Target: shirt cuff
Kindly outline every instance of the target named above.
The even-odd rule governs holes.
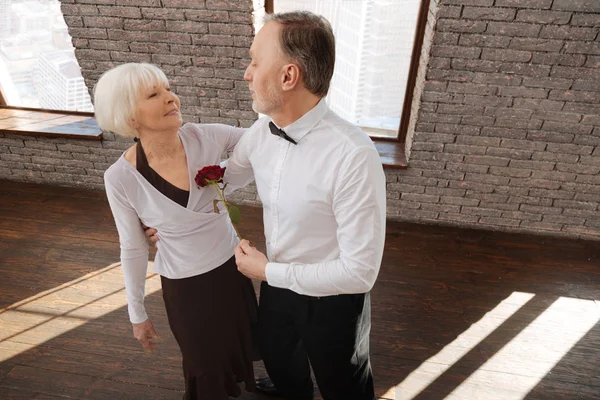
[[[291,264],[268,262],[266,266],[265,273],[267,282],[270,286],[287,289],[289,285],[287,281],[287,272]]]

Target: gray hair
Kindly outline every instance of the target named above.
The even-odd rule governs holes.
[[[94,88],[94,105],[96,121],[102,130],[116,133],[123,136],[133,137],[137,136],[137,131],[130,125],[130,121],[135,118],[136,109],[140,93],[155,86],[168,86],[168,79],[162,70],[154,65],[146,63],[126,63],[113,68],[105,72],[99,79]]]
[[[307,11],[295,11],[284,13],[270,14],[265,16],[265,22],[274,21],[281,25],[280,46],[283,53],[298,65],[305,87],[312,93],[320,97],[326,96],[329,88],[335,65],[335,39],[330,23],[323,17]]]

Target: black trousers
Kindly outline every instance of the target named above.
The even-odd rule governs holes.
[[[329,296],[320,298],[301,295],[289,290],[269,286],[266,282],[262,282],[260,295],[258,324],[259,328],[259,346],[266,369],[277,389],[286,399],[313,399],[313,387],[310,371],[312,367],[319,389],[324,400],[375,400],[372,372],[369,357],[369,338],[371,322],[369,293],[360,294]]]

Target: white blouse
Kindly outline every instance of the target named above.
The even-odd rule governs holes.
[[[219,266],[233,256],[238,241],[233,227],[223,206],[219,202],[220,214],[214,213],[213,200],[219,198],[216,190],[210,186],[198,188],[194,181],[197,171],[205,166],[219,164],[222,153],[232,151],[246,129],[217,124],[188,124],[181,126],[179,133],[187,159],[190,184],[189,200],[186,209],[171,200],[149,183],[122,155],[104,174],[106,192],[119,235],[121,252],[121,261],[124,273],[129,315],[132,323],[141,323],[148,318],[144,306],[145,283],[148,261],[148,244],[140,222],[159,231],[154,267],[156,273],[171,279],[187,278],[207,272]]]

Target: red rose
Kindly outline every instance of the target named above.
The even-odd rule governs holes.
[[[222,181],[226,168],[222,168],[218,165],[213,165],[209,166],[206,166],[199,170],[195,178],[195,183],[201,187],[207,186],[210,182],[208,181],[218,182]]]

